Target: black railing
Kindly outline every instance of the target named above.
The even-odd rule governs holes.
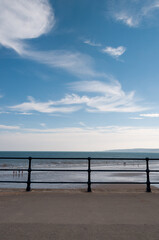
[[[0,157],[0,160],[28,160],[28,168],[0,168],[0,171],[18,171],[27,172],[27,181],[4,180],[0,180],[0,183],[24,183],[28,186],[26,186],[26,191],[31,191],[31,184],[87,184],[87,191],[90,192],[92,191],[92,184],[145,184],[146,186],[146,192],[151,192],[151,184],[159,184],[159,182],[155,181],[150,181],[150,173],[159,172],[159,168],[158,170],[150,170],[149,166],[149,162],[153,160],[154,161],[159,161],[159,159],[155,158],[102,158],[89,158],[91,157],[85,158],[39,158],[33,157],[35,158],[29,157],[30,158],[22,157],[24,158],[16,157]],[[31,178],[31,173],[36,171],[41,172],[87,172],[88,181],[77,182],[69,181],[32,181]],[[114,182],[106,181],[108,182],[100,181],[92,181],[91,178],[91,173],[93,173],[94,172],[118,172],[122,173],[124,172],[133,173],[137,172],[138,173],[145,173],[146,175],[146,181],[140,182],[142,181],[136,182],[125,182],[127,181],[121,182]],[[87,160],[87,169],[36,169],[32,168],[32,161],[35,160],[67,160],[71,161],[80,160]],[[120,160],[125,162],[130,161],[145,161],[145,169],[94,169],[91,168],[93,160],[106,161],[118,161]]]

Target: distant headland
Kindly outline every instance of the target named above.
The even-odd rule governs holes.
[[[138,153],[159,153],[159,149],[144,148],[136,148],[132,149],[118,149],[110,150],[106,150],[106,152],[123,152],[132,153],[130,152],[135,153],[133,152]]]

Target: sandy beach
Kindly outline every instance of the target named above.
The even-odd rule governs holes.
[[[84,190],[77,189],[75,190],[34,190],[30,192],[25,192],[24,190],[6,189],[0,189],[0,239],[5,240],[14,240],[39,239],[43,240],[52,239],[62,240],[66,239],[90,239],[94,240],[103,239],[115,240],[120,239],[128,239],[133,240],[140,239],[157,240],[159,235],[159,190],[153,187],[152,189],[152,193],[145,193],[145,186],[126,186],[111,185],[94,189],[92,193],[88,193]]]

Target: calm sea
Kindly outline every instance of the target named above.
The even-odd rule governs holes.
[[[18,158],[29,157],[29,156],[37,158],[89,158],[87,157],[98,158],[91,162],[91,169],[111,169],[118,169],[116,170],[125,169],[136,169],[140,170],[146,169],[145,161],[127,161],[123,160],[111,161],[107,160],[103,161],[97,160],[100,158],[147,158],[145,157],[154,158],[159,158],[159,153],[145,153],[107,152],[0,152],[0,157],[13,157]],[[31,177],[31,181],[43,181],[47,182],[50,181],[55,182],[59,181],[63,182],[65,181],[69,182],[73,181],[80,182],[87,182],[87,172],[47,172],[33,171]],[[88,169],[87,160],[46,160],[37,159],[32,161],[32,169]],[[108,173],[100,172],[92,172],[91,177],[92,181],[96,182],[101,181],[122,182],[126,181],[133,182],[141,182],[146,181],[146,173],[116,173],[106,172]],[[27,181],[27,172],[23,171],[16,171],[0,171],[0,180],[19,181]],[[1,159],[0,162],[0,169],[12,168],[11,169],[21,168],[28,169],[28,160],[24,160],[20,159],[9,160]],[[77,185],[67,184],[63,185],[59,184],[36,184],[32,184],[32,188],[86,188],[86,184]],[[25,188],[27,184],[19,183],[0,183],[0,188]],[[159,169],[159,161],[150,161],[150,169]],[[159,173],[150,173],[150,181],[159,181]]]

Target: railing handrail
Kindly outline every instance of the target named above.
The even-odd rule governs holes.
[[[37,160],[48,160],[46,159],[51,160],[88,160],[88,157],[76,158],[78,157],[66,157],[68,158],[62,157],[46,157],[48,158],[42,157],[31,157],[32,159]],[[133,157],[135,158],[128,158],[124,157],[120,158],[116,157],[111,158],[109,157],[103,157],[105,158],[101,157],[97,158],[98,157],[91,157],[91,160],[101,160],[99,161],[106,160],[124,160],[122,161],[127,160],[141,160],[145,161],[147,157],[143,158]],[[22,160],[24,159],[26,160],[30,157],[0,157],[0,159],[13,159]],[[159,158],[147,158],[150,160],[155,160],[153,161],[157,160],[158,162]]]
[[[153,170],[149,169],[149,161],[159,161],[159,158],[129,158],[123,157],[125,158],[116,158],[118,157],[108,158],[110,157],[102,158],[92,157],[84,158],[70,157],[72,158],[56,157],[57,158],[51,157],[44,158],[40,157],[0,157],[0,159],[7,160],[14,160],[12,159],[21,160],[29,160],[28,168],[0,168],[0,171],[26,171],[28,172],[28,176],[27,181],[12,181],[8,180],[4,181],[1,180],[0,183],[26,183],[27,185],[26,191],[30,191],[31,189],[31,184],[37,183],[38,184],[47,184],[45,183],[52,184],[87,184],[88,186],[87,191],[91,193],[91,185],[94,184],[146,184],[146,190],[147,192],[151,192],[151,184],[159,184],[159,182],[155,181],[154,182],[150,182],[150,172],[159,172],[159,169]],[[42,172],[46,171],[59,172],[87,172],[88,174],[88,181],[78,182],[62,181],[64,182],[58,181],[45,181],[47,182],[39,181],[31,181],[31,172],[35,172],[37,171]],[[144,182],[105,182],[107,181],[99,182],[98,181],[94,182],[91,180],[91,173],[94,172],[137,172],[146,173],[146,181]],[[58,168],[50,169],[44,168],[42,169],[32,168],[32,160],[66,160],[64,161],[71,160],[82,160],[86,161],[87,159],[87,169],[68,169]],[[91,166],[92,161],[99,161],[97,160],[101,161],[105,160],[106,161],[112,161],[116,160],[125,161],[144,161],[146,162],[145,169],[96,169],[92,169]]]

